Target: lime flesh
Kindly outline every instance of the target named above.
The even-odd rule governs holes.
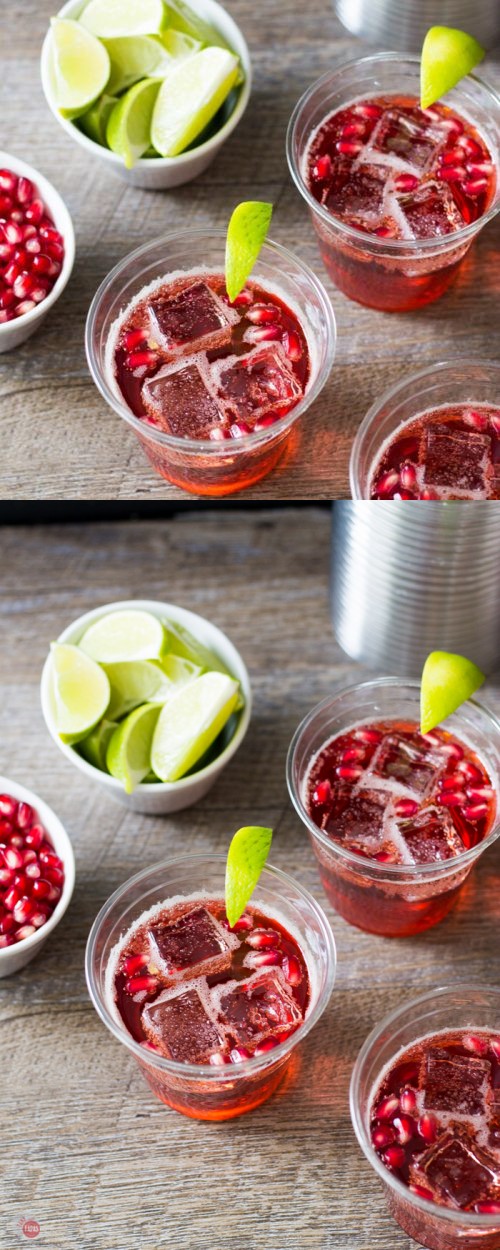
[[[200,667],[201,671],[209,671],[220,672],[230,676],[234,676],[221,659],[211,650],[193,636],[187,628],[176,622],[167,621],[165,625],[166,631],[166,647],[177,655]],[[240,688],[236,706],[236,710],[240,710],[244,705],[244,699]]]
[[[143,78],[161,78],[167,73],[173,58],[167,53],[162,40],[148,36],[135,36],[112,39],[103,41],[110,57],[111,71],[107,86],[108,92],[118,95]]]
[[[211,672],[204,674],[184,687],[167,702],[162,709],[153,739],[151,762],[153,771],[165,782],[174,782],[190,770],[203,755],[220,732],[235,708],[239,684],[224,674]]]
[[[96,661],[102,663],[110,663],[137,660],[151,660],[159,658],[165,648],[165,630],[159,618],[148,612],[140,609],[125,609],[105,614],[89,625],[79,642],[79,647]]]
[[[160,154],[166,157],[174,157],[185,150],[205,128],[221,106],[236,82],[238,71],[238,58],[228,51],[217,47],[207,47],[174,65],[168,75],[163,81],[154,107],[151,131],[152,144]]]
[[[103,44],[77,22],[67,19],[53,18],[51,24],[52,37],[51,58],[51,75],[56,104],[62,116],[68,119],[74,119],[85,113],[106,88],[110,72],[110,63],[108,54]]]
[[[427,108],[431,106],[449,91],[483,59],[485,51],[475,38],[458,29],[434,25],[427,33],[424,40],[421,57],[421,108]]]
[[[111,39],[123,36],[142,35],[152,35],[160,33],[166,23],[166,11],[162,0],[90,0],[80,16],[80,23],[88,30],[101,39]]]
[[[92,108],[78,119],[78,126],[91,140],[103,146],[107,146],[106,137],[106,129],[110,114],[117,101],[116,97],[108,94],[104,93],[92,107]]]
[[[78,742],[86,737],[103,717],[107,710],[110,697],[110,685],[106,674],[96,662],[81,652],[79,648],[68,644],[53,643],[51,648],[52,660],[52,703],[57,731],[63,742],[70,744]]]
[[[89,736],[79,743],[79,752],[86,761],[102,771],[107,771],[106,758],[107,749],[111,737],[114,731],[117,727],[117,722],[104,718],[96,727]]]
[[[485,680],[485,676],[473,662],[460,655],[435,650],[428,656],[423,668],[421,684],[421,732],[425,734],[433,729],[449,716],[476,691]]]
[[[175,691],[176,685],[157,662],[139,660],[102,665],[109,680],[111,693],[108,708],[108,718],[119,720],[139,705],[147,702],[162,703]]]
[[[145,704],[137,708],[126,717],[111,736],[107,750],[106,759],[108,771],[123,784],[126,792],[130,794],[151,771],[151,745],[154,731],[160,712],[159,705]]]
[[[108,122],[106,134],[108,146],[122,158],[126,167],[130,169],[150,147],[151,137],[151,121],[156,100],[160,87],[160,79],[143,79],[128,90],[120,99],[110,115]]]

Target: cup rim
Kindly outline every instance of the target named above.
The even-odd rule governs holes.
[[[143,869],[118,887],[102,906],[92,925],[86,945],[85,970],[88,991],[95,1010],[111,1033],[129,1049],[142,1064],[147,1063],[171,1075],[202,1079],[216,1085],[228,1079],[228,1069],[209,1065],[181,1063],[148,1051],[120,1026],[108,1009],[97,987],[93,967],[93,956],[101,925],[114,905],[130,888],[146,880],[148,876],[182,865],[187,868],[206,863],[226,865],[226,856],[221,854],[191,854],[172,857]],[[312,894],[300,883],[281,870],[267,863],[262,871],[260,881],[266,874],[287,886],[291,884],[314,913],[321,926],[327,949],[327,970],[324,984],[312,1009],[293,1033],[284,1041],[262,1056],[254,1056],[237,1064],[237,1074],[254,1075],[283,1057],[304,1039],[326,1009],[334,986],[337,961],[335,938],[326,914]]]
[[[338,701],[359,691],[395,687],[403,687],[420,691],[420,682],[395,676],[370,679],[342,688],[315,705],[300,723],[293,736],[287,754],[286,769],[287,783],[290,797],[297,813],[311,835],[331,854],[360,873],[364,870],[376,879],[397,881],[410,877],[414,880],[431,880],[437,877],[449,875],[473,864],[480,854],[500,836],[500,811],[497,810],[494,823],[488,835],[479,844],[464,851],[449,860],[420,864],[397,864],[381,863],[376,860],[363,860],[355,853],[332,841],[312,820],[295,785],[294,770],[296,754],[304,734],[322,712]],[[481,713],[500,735],[500,721],[490,709],[475,699],[469,699],[463,706],[471,705]],[[326,735],[324,743],[330,740]]]
[[[32,325],[50,310],[63,292],[72,273],[75,257],[75,237],[73,224],[69,211],[63,198],[52,182],[34,166],[6,150],[0,150],[0,164],[11,169],[14,174],[28,178],[33,182],[47,206],[48,211],[53,218],[55,227],[64,238],[64,255],[60,272],[53,286],[44,300],[20,318],[0,324],[0,335],[11,330],[14,325],[21,327]],[[52,199],[56,207],[55,211],[49,204]],[[54,220],[57,213],[58,223]]]
[[[0,792],[10,794],[19,801],[28,803],[32,806],[44,827],[54,847],[55,853],[59,854],[53,840],[54,833],[60,841],[63,848],[60,855],[64,865],[64,882],[60,897],[52,913],[45,924],[20,943],[0,949],[0,961],[5,957],[6,963],[17,947],[20,953],[33,949],[38,943],[42,943],[55,928],[67,910],[72,897],[75,881],[75,859],[72,843],[61,820],[45,800],[24,785],[2,774],[0,778]]]
[[[231,32],[235,31],[241,44],[241,51],[234,49],[241,61],[246,80],[241,84],[239,97],[229,117],[216,133],[197,147],[173,157],[141,157],[136,165],[147,170],[157,170],[163,168],[175,168],[194,163],[196,158],[216,152],[239,123],[247,107],[250,98],[252,86],[252,67],[248,45],[241,29],[227,9],[216,0],[205,0],[208,8],[218,14],[222,12]],[[113,151],[97,143],[74,126],[73,121],[62,117],[56,106],[51,89],[49,73],[50,24],[46,31],[41,51],[40,70],[43,94],[52,114],[69,136],[92,155],[96,155],[108,165],[121,167],[123,163],[119,155]],[[70,17],[79,6],[83,4],[83,0],[67,0],[57,12],[56,17]]]
[[[405,1200],[423,1214],[433,1213],[434,1218],[442,1217],[454,1224],[461,1224],[468,1228],[499,1229],[500,1215],[474,1213],[440,1205],[416,1195],[384,1166],[369,1140],[359,1105],[359,1086],[363,1067],[373,1046],[387,1030],[403,1017],[409,1009],[438,1000],[448,994],[464,995],[479,992],[497,997],[500,1005],[500,987],[489,984],[474,985],[468,982],[439,986],[414,998],[407,1000],[385,1016],[382,1021],[371,1030],[358,1053],[351,1076],[349,1097],[351,1120],[358,1142],[366,1158],[381,1179],[392,1188],[399,1197]]]
[[[224,768],[243,741],[250,722],[252,710],[252,692],[248,671],[241,654],[225,633],[209,619],[181,606],[154,600],[133,599],[115,601],[102,605],[83,614],[65,627],[57,637],[57,641],[66,641],[80,628],[112,610],[122,610],[128,608],[137,608],[150,611],[160,609],[162,614],[173,617],[174,612],[201,620],[223,637],[224,644],[237,659],[243,678],[242,687],[245,698],[245,705],[241,710],[239,722],[232,737],[220,754],[202,769],[174,782],[142,782],[136,789],[147,796],[169,793],[179,793]],[[123,789],[121,782],[110,774],[105,773],[79,755],[70,744],[63,743],[56,731],[50,706],[49,695],[50,664],[51,656],[49,651],[44,662],[40,685],[42,712],[46,726],[52,739],[70,762],[86,775],[111,790],[119,791]]]
[[[385,391],[372,403],[359,426],[352,445],[349,464],[349,481],[352,500],[370,500],[370,494],[363,495],[360,491],[360,480],[359,465],[363,444],[379,411],[384,407],[391,404],[413,384],[420,381],[442,373],[449,369],[457,369],[464,370],[477,368],[490,370],[498,375],[499,387],[500,392],[500,361],[467,358],[442,360],[406,375]],[[381,443],[375,457],[373,458],[367,476],[370,481],[377,455],[380,456]],[[416,413],[409,421],[416,419],[420,414]],[[441,506],[444,501],[437,501]]]
[[[310,208],[327,226],[334,227],[339,233],[364,250],[368,248],[374,253],[397,256],[403,253],[408,254],[429,255],[452,248],[472,239],[486,223],[500,211],[500,172],[496,161],[496,182],[495,193],[488,209],[476,220],[446,236],[442,236],[423,239],[389,239],[371,235],[347,224],[327,211],[314,197],[307,186],[296,160],[294,151],[296,130],[304,110],[318,90],[347,71],[373,63],[396,62],[420,66],[420,57],[400,52],[378,52],[338,65],[311,84],[298,101],[293,111],[287,128],[286,143],[287,160],[292,178],[298,190]],[[472,79],[500,108],[500,94],[480,77],[471,73],[468,78]]]
[[[261,256],[267,251],[293,263],[313,288],[321,306],[327,330],[328,344],[324,362],[299,402],[286,414],[264,430],[246,435],[240,439],[231,440],[231,446],[205,439],[178,438],[147,424],[125,405],[111,389],[96,360],[93,342],[94,325],[99,312],[100,304],[112,282],[120,275],[124,275],[129,265],[158,247],[192,241],[209,236],[211,241],[218,239],[225,245],[226,231],[196,227],[155,238],[135,249],[119,261],[101,282],[94,296],[87,315],[85,331],[85,347],[88,366],[94,382],[108,405],[132,427],[141,437],[176,452],[197,453],[217,459],[229,453],[233,456],[255,449],[280,435],[292,425],[316,399],[326,383],[333,365],[336,351],[336,322],[333,306],[322,282],[308,265],[288,249],[268,238],[262,246]]]

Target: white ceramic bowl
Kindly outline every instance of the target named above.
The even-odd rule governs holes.
[[[65,288],[73,267],[75,255],[75,237],[71,218],[63,200],[52,184],[37,170],[8,152],[0,151],[0,168],[8,169],[15,174],[29,178],[35,185],[57,229],[64,239],[65,252],[61,271],[53,287],[44,301],[37,305],[31,312],[0,325],[0,354],[14,349],[31,336],[40,326],[42,322]]]
[[[8,794],[20,801],[30,804],[34,809],[41,823],[45,828],[56,853],[63,862],[65,876],[61,896],[53,912],[44,926],[23,940],[10,946],[0,949],[0,979],[18,971],[38,955],[43,945],[66,911],[73,892],[75,879],[75,865],[73,849],[69,838],[59,819],[48,805],[39,797],[24,786],[4,776],[0,776],[0,794]]]
[[[251,89],[251,63],[247,44],[240,30],[227,11],[214,0],[190,0],[191,5],[202,18],[212,24],[239,56],[245,76],[236,105],[225,123],[216,134],[197,147],[173,158],[151,157],[142,157],[132,169],[127,169],[122,160],[117,154],[90,139],[72,122],[61,117],[56,105],[51,87],[49,67],[50,31],[46,34],[41,55],[41,71],[42,85],[46,100],[54,116],[70,137],[80,145],[88,154],[97,158],[113,172],[130,184],[147,189],[167,190],[191,181],[203,173],[239,122],[247,106]],[[69,0],[59,11],[58,17],[77,19],[85,7],[84,0]]]
[[[51,656],[47,657],[42,674],[41,685],[42,712],[51,737],[65,756],[83,773],[102,787],[112,799],[135,811],[150,814],[169,814],[194,805],[208,792],[240,745],[248,728],[251,712],[251,689],[247,669],[239,653],[224,633],[204,618],[192,612],[172,604],[145,600],[129,600],[104,605],[81,616],[59,635],[58,642],[77,644],[90,624],[108,612],[134,608],[142,609],[162,618],[169,618],[187,628],[202,643],[215,652],[239,681],[245,700],[245,706],[239,714],[239,722],[233,735],[216,759],[198,772],[173,783],[141,783],[132,794],[127,794],[117,779],[90,764],[72,747],[62,742],[57,732],[52,712],[50,696]]]

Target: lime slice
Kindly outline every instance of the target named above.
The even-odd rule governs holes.
[[[421,682],[421,733],[429,732],[449,716],[479,688],[485,680],[485,676],[475,664],[463,656],[447,652],[435,651],[428,656],[424,665]]]
[[[108,54],[103,45],[77,22],[67,19],[55,18],[51,19],[52,39],[51,67],[56,105],[63,117],[72,119],[86,112],[106,88],[110,72],[110,63]]]
[[[117,97],[104,93],[92,107],[92,108],[78,119],[79,128],[92,140],[102,146],[107,146],[106,135],[106,129],[111,111],[117,102]]]
[[[163,46],[169,57],[177,60],[184,59],[189,56],[200,50],[203,46],[200,40],[172,28],[167,28],[160,37]]]
[[[233,927],[241,916],[256,886],[268,856],[272,839],[272,829],[264,827],[243,827],[236,832],[230,844],[227,858],[225,884],[225,895],[226,913],[230,926]]]
[[[460,30],[442,26],[433,26],[427,33],[424,40],[421,57],[421,108],[428,108],[450,90],[480,62],[485,55],[485,50],[474,37]]]
[[[133,36],[105,40],[103,41],[110,57],[111,71],[107,86],[108,92],[118,95],[143,78],[161,78],[167,73],[171,65],[171,60],[161,40],[150,36]]]
[[[159,665],[162,671],[171,683],[176,686],[183,685],[201,675],[203,671],[203,667],[193,663],[189,660],[171,653],[159,660]]]
[[[52,643],[52,702],[57,731],[63,742],[73,744],[85,738],[102,718],[107,710],[110,697],[110,688],[107,675],[94,660],[82,653],[78,647],[67,644]]]
[[[95,660],[101,663],[138,660],[144,659],[151,660],[159,658],[165,649],[165,630],[159,618],[148,612],[140,609],[126,609],[106,614],[98,619],[89,626],[80,640],[79,645],[81,649]]]
[[[184,0],[171,0],[167,5],[167,15],[168,29],[173,28],[195,39],[204,45],[232,50],[227,42],[216,28],[202,19]]]
[[[162,0],[90,0],[79,19],[81,25],[101,39],[111,39],[123,36],[159,34],[166,23],[166,11]]]
[[[241,291],[252,271],[266,237],[270,224],[273,208],[272,204],[264,202],[243,202],[236,207],[232,214],[228,227],[226,242],[225,275],[227,292],[230,300],[234,301]]]
[[[108,718],[119,720],[139,705],[147,702],[161,703],[171,696],[176,686],[163,671],[161,665],[155,662],[137,660],[102,665],[109,679],[111,694],[108,710]]]
[[[151,141],[158,152],[167,157],[174,157],[190,145],[204,129],[223,103],[236,81],[238,69],[238,58],[228,51],[218,47],[209,47],[173,65],[169,74],[163,81],[154,107],[151,132]]]
[[[107,749],[111,737],[114,731],[117,727],[117,722],[104,718],[96,727],[89,736],[82,741],[79,745],[79,753],[91,764],[95,767],[103,771],[107,771],[106,758]]]
[[[228,668],[218,656],[198,640],[183,626],[175,622],[167,621],[165,625],[166,629],[166,646],[178,655],[200,667],[201,671],[211,671],[220,672],[233,677],[233,675]],[[244,705],[244,699],[240,688],[238,694],[238,698],[235,710],[240,710]]]
[[[151,772],[151,745],[154,731],[160,712],[159,705],[144,704],[130,713],[114,732],[109,742],[106,758],[108,771],[124,785],[126,793],[130,794],[141,781]]]
[[[204,674],[181,689],[163,707],[155,731],[151,756],[151,766],[162,781],[175,782],[194,766],[220,732],[237,704],[238,683],[224,674],[211,672]]]
[[[160,79],[142,79],[129,89],[114,108],[109,118],[106,135],[109,147],[123,158],[126,168],[132,168],[137,161],[149,148],[151,141],[151,121],[154,107],[160,86]]]

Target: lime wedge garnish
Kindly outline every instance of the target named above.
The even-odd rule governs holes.
[[[229,677],[219,673],[210,672],[204,674],[181,689],[163,706],[154,735],[151,757],[151,767],[162,781],[173,782],[180,778],[194,766],[220,732],[234,709],[237,701],[238,683]]]
[[[167,20],[163,0],[90,0],[80,16],[79,21],[89,31],[99,38],[109,39],[134,35],[152,35],[160,33]]]
[[[226,913],[230,926],[234,926],[242,914],[256,886],[268,856],[272,839],[272,829],[264,827],[243,827],[236,832],[230,844],[227,858],[225,884],[225,895]]]
[[[159,38],[148,36],[131,36],[102,40],[110,58],[111,70],[106,91],[118,95],[143,78],[162,78],[171,66],[171,59]]]
[[[51,67],[56,105],[64,118],[73,119],[86,112],[104,90],[107,84],[110,72],[110,63],[108,53],[103,45],[77,22],[69,19],[53,18],[51,22],[52,36]]]
[[[117,722],[104,718],[96,727],[89,736],[79,743],[79,753],[91,764],[95,767],[103,771],[107,771],[106,758],[107,749],[111,737],[114,731],[117,727]]]
[[[96,661],[103,663],[110,663],[145,659],[150,660],[160,658],[165,648],[165,631],[161,620],[149,612],[139,609],[126,609],[109,613],[99,618],[88,627],[79,642],[79,647]]]
[[[126,793],[132,793],[135,788],[151,771],[151,745],[154,731],[160,712],[159,705],[144,704],[130,713],[115,730],[109,741],[106,757],[108,771],[116,778],[123,783]]]
[[[232,213],[227,231],[225,268],[226,288],[230,300],[234,301],[243,288],[252,271],[266,237],[270,224],[273,208],[271,203],[253,201],[240,203]]]
[[[427,33],[424,40],[421,57],[421,108],[428,108],[450,90],[480,62],[485,55],[485,50],[474,37],[460,30],[442,26],[433,26]]]
[[[203,47],[202,42],[198,39],[192,37],[188,34],[174,29],[170,27],[162,33],[160,37],[162,45],[170,58],[179,60],[192,55]]]
[[[194,12],[192,8],[182,0],[170,0],[167,4],[167,17],[168,29],[172,28],[189,36],[206,46],[216,46],[232,50],[218,30]]]
[[[477,690],[485,680],[485,676],[473,662],[460,655],[439,651],[429,653],[424,665],[421,682],[421,733],[429,732],[449,716]]]
[[[185,658],[170,653],[162,658],[158,663],[169,682],[176,686],[184,685],[202,674],[203,666],[198,665]]]
[[[160,79],[142,79],[133,86],[121,97],[111,113],[108,122],[106,134],[108,146],[122,158],[126,167],[130,169],[150,147],[151,139],[151,121],[154,107],[160,87]]]
[[[176,664],[167,666],[167,656],[163,662],[143,661],[128,661],[103,665],[110,683],[111,694],[108,710],[108,718],[118,720],[142,703],[163,703],[175,693],[177,688],[200,675],[200,669],[179,659]]]
[[[166,157],[173,157],[184,151],[204,129],[223,103],[236,81],[238,70],[238,58],[228,51],[218,47],[208,47],[173,65],[168,75],[163,81],[154,107],[151,131],[152,144],[160,154]]]
[[[169,649],[193,664],[199,666],[202,671],[211,671],[220,672],[232,677],[233,675],[227,667],[216,654],[199,641],[183,626],[175,622],[167,621],[165,625],[166,629],[166,644]],[[238,698],[235,710],[240,710],[244,705],[244,699],[240,688],[238,692]]]
[[[106,135],[107,124],[112,109],[117,102],[117,97],[104,93],[95,103],[90,110],[81,116],[78,120],[78,126],[91,140],[103,146],[107,146]]]
[[[110,685],[106,674],[95,661],[83,653],[78,647],[67,644],[53,643],[51,648],[52,656],[52,702],[57,731],[63,742],[72,744],[85,738],[106,713],[110,697]]]

